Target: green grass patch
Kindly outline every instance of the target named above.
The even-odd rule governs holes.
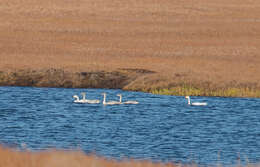
[[[260,90],[253,89],[247,88],[222,88],[214,89],[200,88],[189,86],[177,86],[177,87],[157,89],[152,89],[148,92],[155,94],[166,95],[187,96],[185,95],[194,96],[212,96],[231,97],[260,97]]]

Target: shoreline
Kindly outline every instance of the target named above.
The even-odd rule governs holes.
[[[77,149],[77,150],[68,151],[52,149],[50,150],[35,152],[26,149],[24,150],[20,150],[7,148],[0,146],[0,166],[11,167],[17,166],[36,167],[54,166],[57,167],[70,167],[75,166],[82,167],[80,166],[102,167],[100,166],[107,167],[137,167],[173,167],[178,166],[172,163],[157,163],[150,161],[145,161],[129,159],[127,160],[118,161],[114,159],[109,159],[91,154],[86,154],[82,151]]]
[[[212,83],[200,81],[193,81],[187,79],[177,80],[166,78],[158,78],[158,74],[156,72],[144,69],[129,69],[125,68],[119,69],[113,71],[77,72],[63,71],[65,70],[52,68],[45,70],[20,70],[4,72],[5,71],[0,71],[0,86],[17,86],[40,87],[52,87],[75,88],[96,88],[119,89],[130,91],[137,91],[150,93],[163,95],[190,96],[229,97],[243,97],[250,98],[248,97],[260,98],[260,89],[253,85],[249,85],[236,83],[230,83],[222,87],[217,87]]]
[[[65,150],[49,149],[36,152],[29,150],[25,148],[21,149],[17,149],[5,147],[1,145],[0,148],[0,166],[10,167],[17,166],[37,167],[50,166],[60,167],[73,166],[87,166],[98,167],[102,166],[107,167],[130,167],[128,166],[135,167],[169,167],[188,166],[186,167],[201,166],[195,162],[191,162],[186,164],[182,164],[179,162],[155,162],[151,160],[142,160],[128,159],[118,160],[111,158],[107,158],[95,155],[96,154],[85,154],[82,150],[78,149],[72,150]],[[258,167],[260,163],[252,163],[248,161],[244,164],[242,166],[249,166]],[[238,161],[237,164],[233,164],[232,166],[241,166],[241,162],[242,161]],[[218,166],[226,166],[218,162],[215,164]],[[210,164],[205,166],[211,166]]]

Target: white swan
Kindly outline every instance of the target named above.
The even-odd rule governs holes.
[[[199,106],[205,106],[208,104],[204,102],[203,103],[201,102],[197,102],[191,103],[190,98],[189,96],[185,96],[186,99],[188,99],[188,105]]]
[[[112,105],[123,104],[119,101],[110,101],[106,102],[106,93],[102,93],[103,97],[104,95],[103,100],[103,104],[106,105]]]
[[[119,102],[123,104],[139,104],[139,102],[137,101],[128,101],[122,102],[122,95],[120,94],[118,94],[116,95],[120,97]]]
[[[82,100],[81,101],[77,95],[74,95],[73,98],[75,99],[74,102],[75,103],[86,103],[86,101]]]
[[[86,99],[86,93],[84,92],[81,93],[83,99],[82,100],[87,103],[94,104],[100,103],[100,100],[92,100]]]

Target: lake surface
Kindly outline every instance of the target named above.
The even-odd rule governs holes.
[[[35,151],[51,148],[66,149],[81,149],[87,153],[94,153],[98,155],[116,159],[128,158],[141,159],[163,162],[180,162],[186,164],[193,162],[203,165],[214,165],[218,164],[227,165],[232,165],[237,164],[237,160],[240,155],[241,164],[245,164],[248,160],[251,163],[260,162],[260,99],[246,98],[190,97],[194,101],[207,102],[209,106],[188,106],[185,98],[180,96],[164,96],[138,92],[130,92],[119,90],[95,89],[74,89],[52,88],[8,87],[0,87],[0,143],[5,146],[19,148],[24,142],[28,149]],[[81,93],[86,91],[88,99],[103,99],[101,93],[106,92],[108,100],[118,100],[116,94],[121,93],[123,96],[123,100],[138,100],[140,103],[136,105],[122,105],[104,106],[101,104],[79,104],[73,103],[72,95]]]

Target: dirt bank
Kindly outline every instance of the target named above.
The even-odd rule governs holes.
[[[147,75],[155,72],[147,70],[141,69],[120,69],[116,71],[107,72],[103,71],[89,72],[74,72],[66,71],[59,69],[50,69],[48,70],[21,70],[5,72],[0,70],[0,86],[23,86],[46,87],[54,87],[77,88],[103,88],[118,89],[122,89],[126,87],[138,78],[138,77]]]
[[[191,95],[218,96],[251,97],[260,97],[257,85],[248,85],[250,84],[243,85],[236,82],[230,83],[226,85],[214,85],[214,83],[192,80],[181,75],[175,76],[173,79],[165,78],[156,72],[143,69],[119,69],[115,71],[107,72],[103,71],[89,72],[72,72],[59,69],[51,69],[47,70],[21,70],[5,72],[0,70],[0,86],[23,86],[46,87],[54,87],[77,88],[99,88],[122,89],[126,90],[150,92],[152,93],[174,95]]]
[[[87,155],[80,151],[64,151],[50,150],[38,152],[31,152],[27,150],[20,151],[13,149],[9,149],[0,147],[0,166],[3,167],[48,167],[52,166],[53,167],[75,167],[73,166],[80,167],[167,167],[184,166],[188,167],[199,166],[195,164],[186,165],[185,164],[161,163],[156,163],[149,161],[144,161],[128,160],[126,159],[122,161],[118,161],[95,156],[96,155]],[[252,167],[259,167],[259,165],[248,162],[245,166]],[[239,161],[238,164],[233,164],[233,166],[241,166]],[[215,165],[221,166],[221,164],[217,164]]]
[[[119,88],[157,93],[183,95],[235,96],[260,97],[260,44],[260,2],[248,0],[232,0],[228,1],[220,0],[216,1],[200,0],[195,1],[191,0],[132,0],[124,2],[117,0],[80,0],[76,1],[60,0],[53,1],[49,0],[42,1],[26,0],[2,0],[0,6],[0,57],[1,85],[54,86],[61,87],[94,87]],[[152,73],[123,71],[119,69],[126,69],[152,71]]]

